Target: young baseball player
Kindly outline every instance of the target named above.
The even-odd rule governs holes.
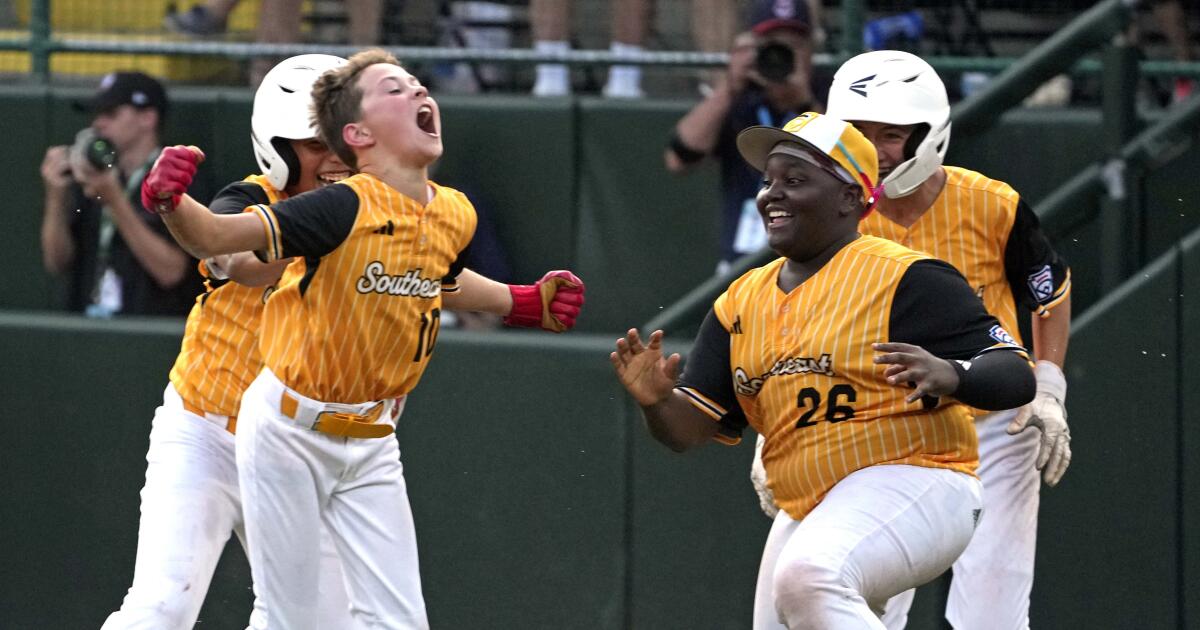
[[[858,235],[858,220],[872,206],[878,167],[874,149],[863,135],[845,122],[809,112],[791,121],[782,129],[754,126],[738,135],[739,152],[765,177],[757,202],[771,247],[782,257],[735,280],[706,317],[681,377],[677,379],[680,356],[662,357],[660,330],[644,346],[636,330],[630,330],[610,357],[622,383],[641,406],[653,437],[679,451],[713,441],[736,443],[747,424],[766,437],[763,460],[780,507],[765,546],[756,593],[754,628],[883,629],[879,616],[887,599],[945,571],[968,543],[981,509],[975,434],[966,404],[993,409],[1009,408],[1031,400],[1036,385],[1025,354],[982,305],[959,274],[947,264],[884,239]]]
[[[174,230],[184,247],[207,256],[253,250],[266,261],[297,256],[264,306],[260,345],[265,366],[242,398],[237,439],[237,458],[254,581],[269,607],[269,626],[288,630],[317,628],[319,562],[315,552],[322,522],[329,528],[341,558],[356,625],[383,628],[428,628],[419,577],[416,542],[391,411],[417,383],[436,345],[443,293],[456,292],[454,307],[506,315],[506,323],[560,331],[571,328],[583,302],[583,283],[567,271],[550,272],[533,286],[509,286],[459,271],[477,219],[465,196],[428,180],[428,166],[443,153],[439,109],[422,84],[382,50],[355,54],[346,65],[321,75],[313,89],[314,110],[321,138],[358,174],[333,185],[274,204],[256,204],[240,215],[214,215],[183,196],[201,155],[187,146],[167,148],[147,180],[155,211],[173,213]]]
[[[183,342],[151,431],[146,483],[142,491],[139,543],[133,583],[119,611],[109,616],[103,629],[186,629],[194,626],[216,565],[232,531],[246,545],[235,457],[234,433],[241,395],[262,367],[257,344],[265,288],[230,282],[227,275],[256,286],[275,282],[288,261],[262,264],[248,254],[202,262],[208,290],[198,297],[187,321]],[[326,55],[301,55],[277,64],[265,77],[255,96],[251,124],[253,149],[263,173],[225,187],[210,204],[213,212],[241,212],[248,204],[273,202],[348,177],[351,170],[316,137],[309,120],[311,86],[320,73],[345,63],[343,58]],[[351,620],[337,556],[328,535],[323,537],[319,619],[322,627],[349,627]],[[264,601],[257,598],[249,627],[265,628]]]
[[[949,106],[943,82],[926,62],[907,52],[878,51],[862,54],[846,62],[836,74],[830,93],[828,114],[853,123],[878,149],[884,194],[876,211],[859,225],[862,233],[880,236],[947,261],[962,273],[986,307],[1019,342],[1018,306],[1030,312],[1038,391],[1032,404],[991,414],[979,410],[975,423],[980,443],[980,469],[986,515],[966,551],[955,564],[946,617],[955,628],[1017,630],[1029,627],[1028,614],[1034,567],[1039,490],[1038,469],[1047,485],[1056,486],[1070,462],[1070,438],[1064,405],[1066,385],[1062,370],[1068,343],[1070,316],[1070,270],[1053,249],[1028,204],[1009,185],[969,170],[941,165],[950,136]],[[888,603],[884,621],[893,630],[904,628],[913,594],[908,592]]]

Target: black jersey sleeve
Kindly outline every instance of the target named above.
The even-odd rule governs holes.
[[[357,217],[360,201],[355,191],[348,186],[341,184],[333,184],[323,188],[298,195],[269,206],[259,204],[253,207],[263,221],[268,234],[268,250],[257,253],[261,259],[268,261],[291,257],[320,258],[331,252],[348,237]]]
[[[452,263],[446,275],[441,280],[442,292],[454,292],[458,290],[458,277],[466,267],[466,264],[471,251],[471,246],[469,242],[468,245],[459,253],[457,257]]]
[[[240,181],[229,184],[218,193],[209,206],[210,211],[216,214],[236,214],[244,212],[247,207],[260,204],[269,204],[269,199],[266,192],[259,185],[244,181]]]
[[[950,264],[936,260],[926,260],[912,264],[896,288],[890,320],[890,340],[919,346],[936,356],[953,362],[960,377],[959,386],[953,395],[965,404],[984,409],[1005,409],[1020,406],[1032,398],[1035,385],[1026,352],[986,309],[963,277]],[[989,356],[995,350],[1008,350],[1009,357]],[[969,361],[977,364],[971,370]]]
[[[1005,273],[1016,303],[1043,316],[1070,292],[1070,271],[1067,262],[1055,251],[1042,230],[1037,216],[1023,199],[1018,201],[1016,216],[1006,244],[1004,257]]]
[[[1023,351],[1013,338],[986,309],[959,272],[949,264],[939,260],[928,259],[911,264],[896,289],[889,321],[890,341],[918,345],[941,359],[968,360],[985,351],[1001,348]]]
[[[738,442],[747,423],[744,413],[737,401],[730,371],[730,332],[724,328],[711,308],[703,322],[685,363],[683,372],[676,385],[676,390],[685,395],[693,405],[719,423],[717,440],[733,444]]]

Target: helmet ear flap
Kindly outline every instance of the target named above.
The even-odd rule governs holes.
[[[920,123],[915,125],[903,148],[903,157],[905,161],[910,160],[915,157],[918,148],[927,136],[931,128],[929,124],[925,123]]]
[[[299,180],[301,167],[299,159],[289,140],[283,138],[275,137],[270,140],[271,145],[282,160],[283,164],[286,169],[286,182],[283,187],[284,189],[294,186]]]

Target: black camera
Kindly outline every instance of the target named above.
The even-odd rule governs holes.
[[[760,45],[756,50],[755,69],[763,78],[772,83],[784,83],[795,69],[795,55],[793,49],[785,44],[777,42],[767,42]]]
[[[108,139],[98,135],[91,127],[85,127],[78,132],[70,151],[73,156],[80,158],[97,170],[103,170],[115,167],[117,160],[117,153],[115,145]]]

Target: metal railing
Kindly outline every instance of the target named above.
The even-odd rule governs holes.
[[[1137,0],[1106,0],[1099,3],[1012,65],[1007,67],[983,89],[955,107],[952,114],[956,133],[978,133],[993,124],[1002,112],[1014,106],[1045,81],[1058,74],[1083,68],[1102,74],[1102,105],[1107,155],[1055,190],[1035,208],[1050,237],[1062,236],[1087,221],[1100,217],[1102,246],[1112,254],[1102,257],[1101,284],[1105,291],[1118,285],[1141,261],[1138,230],[1140,206],[1129,192],[1135,179],[1179,156],[1191,146],[1200,127],[1200,95],[1169,111],[1160,121],[1134,137],[1137,118],[1132,104],[1139,74],[1189,75],[1193,65],[1161,62],[1137,64],[1130,42],[1123,36]],[[668,335],[697,320],[736,275],[777,257],[768,247],[739,259],[729,273],[715,276],[685,295],[644,325],[647,330],[663,329]],[[1102,60],[1083,59],[1099,47],[1105,47]],[[978,60],[958,60],[958,69],[974,68]],[[1104,195],[1098,210],[1093,203],[1098,195]],[[941,70],[956,63],[952,62],[934,66]]]
[[[1008,103],[1016,94],[1059,72],[1069,72],[1076,75],[1095,75],[1103,72],[1103,62],[1070,53],[1074,48],[1086,52],[1105,37],[1095,27],[1123,23],[1136,0],[1104,0],[1038,47],[1050,51],[1036,68],[1020,69],[1034,54],[1021,58],[969,57],[930,57],[926,59],[941,73],[980,72],[999,75],[978,95],[960,105],[962,123],[956,111],[956,126],[966,125],[989,103]],[[346,56],[360,50],[360,46],[317,44],[276,44],[218,41],[132,41],[91,36],[54,34],[50,21],[50,0],[33,0],[31,5],[29,37],[0,39],[0,50],[30,52],[32,73],[42,83],[50,80],[50,57],[56,53],[77,52],[219,57],[240,60],[266,56],[279,57],[316,52]],[[604,66],[616,64],[688,68],[714,68],[727,66],[729,54],[686,51],[645,51],[637,53],[614,53],[608,50],[574,50],[558,52],[541,52],[530,49],[497,49],[384,46],[388,50],[407,63],[434,62],[470,62],[527,65],[542,63],[561,63],[574,66]],[[861,50],[865,6],[862,0],[846,0],[840,8],[842,37],[839,52],[814,55],[814,66],[830,71]],[[1137,70],[1146,76],[1187,76],[1200,78],[1200,62],[1142,61]]]

